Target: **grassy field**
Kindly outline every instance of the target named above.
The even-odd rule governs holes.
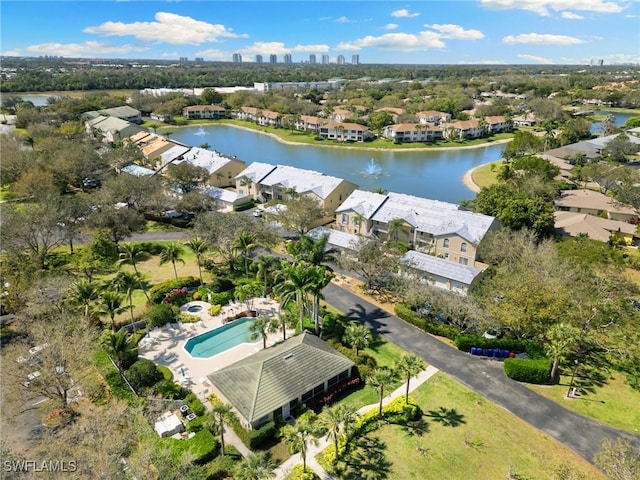
[[[559,383],[553,386],[528,385],[532,390],[578,413],[601,422],[640,435],[640,392],[632,390],[624,378],[617,374],[607,379],[606,384],[601,387],[595,386],[592,391],[582,390],[579,398],[569,400],[565,398],[571,379],[567,376],[562,376]],[[581,380],[578,375],[574,381],[574,385],[581,385]]]
[[[497,172],[499,171],[499,167],[502,161],[494,162],[480,166],[473,170],[472,177],[473,182],[481,188],[488,187],[496,183],[497,183]]]
[[[347,460],[350,472],[341,478],[386,478],[396,480],[427,480],[431,479],[466,480],[582,478],[594,480],[605,478],[601,473],[577,455],[554,440],[459,384],[440,372],[411,394],[424,411],[424,424],[422,429],[388,425],[359,440],[359,445]],[[573,477],[559,477],[561,471],[574,473]]]

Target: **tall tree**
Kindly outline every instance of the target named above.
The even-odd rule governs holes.
[[[355,408],[348,404],[340,403],[329,407],[325,407],[318,417],[318,424],[326,431],[329,438],[333,443],[335,452],[334,463],[337,463],[339,456],[339,443],[340,439],[346,440],[350,428],[356,420],[357,416]]]
[[[244,231],[239,234],[236,239],[234,243],[234,248],[239,252],[243,259],[244,269],[246,275],[248,276],[249,270],[249,258],[251,253],[257,246],[256,235],[249,232]]]
[[[119,259],[117,263],[118,267],[125,265],[132,265],[135,274],[141,279],[140,286],[148,302],[150,299],[136,265],[152,257],[147,251],[146,252],[140,244],[132,243],[119,245]]]
[[[601,448],[596,455],[594,459],[596,465],[612,480],[637,480],[640,476],[640,451],[632,445],[628,439],[619,437],[614,441],[606,438],[603,442]]]
[[[313,287],[313,280],[311,271],[309,266],[303,264],[295,265],[289,265],[283,262],[281,269],[284,281],[275,286],[275,291],[281,298],[283,307],[286,307],[290,302],[295,302],[298,310],[300,322],[300,331],[304,331],[304,316],[307,300],[306,296]]]
[[[424,363],[420,358],[413,354],[405,354],[397,360],[394,366],[397,373],[402,377],[406,379],[405,403],[409,403],[410,379],[420,373],[424,367]]]
[[[221,449],[221,455],[225,455],[225,442],[224,435],[225,423],[231,423],[234,419],[234,415],[230,405],[224,403],[217,400],[213,405],[211,411],[209,412],[208,427],[212,432],[216,432],[220,435]]]
[[[350,248],[355,254],[341,258],[342,266],[361,275],[365,280],[367,284],[367,288],[371,289],[383,283],[397,268],[397,264],[399,256],[395,253],[390,251],[383,243],[378,240],[374,240],[363,237],[355,242]]]
[[[316,335],[319,335],[320,331],[320,300],[323,298],[322,293],[323,289],[331,282],[335,275],[322,266],[314,265],[310,267],[311,282],[310,291],[313,297],[312,308],[312,314]]]
[[[176,262],[180,262],[183,264],[185,263],[182,257],[184,253],[183,248],[179,244],[175,242],[171,242],[163,248],[160,254],[160,260],[159,264],[162,265],[166,263],[171,263],[173,267],[175,277],[177,280],[178,276],[176,266]]]
[[[319,434],[319,430],[315,423],[315,418],[311,417],[306,419],[300,419],[293,425],[285,425],[281,431],[284,441],[288,446],[290,451],[293,453],[300,453],[303,461],[303,470],[306,471],[306,459],[309,443],[313,443],[316,446],[318,442],[317,437]]]
[[[356,358],[359,354],[360,349],[367,348],[372,343],[373,339],[371,332],[366,326],[358,323],[352,322],[345,329],[342,341],[353,348]]]
[[[99,296],[99,293],[97,285],[86,280],[80,279],[82,280],[77,281],[72,284],[72,290],[71,294],[72,298],[72,302],[81,307],[83,319],[86,321],[90,319],[91,308]]]
[[[112,332],[116,330],[115,321],[115,316],[125,311],[127,309],[122,306],[124,297],[114,290],[107,290],[103,292],[98,301],[98,313],[101,314],[108,315],[111,321]]]
[[[268,334],[273,331],[272,324],[269,318],[265,316],[259,315],[254,319],[249,327],[250,337],[253,340],[261,339],[263,344],[263,348],[266,349],[267,345]]]
[[[184,244],[195,254],[195,255],[199,273],[200,285],[203,285],[202,266],[202,261],[203,257],[209,249],[209,244],[205,239],[198,237],[194,237]]]
[[[121,292],[128,298],[131,321],[132,323],[134,321],[133,310],[133,293],[139,286],[142,280],[140,274],[125,272],[122,271],[117,273],[112,282],[113,287],[119,292]]]
[[[257,261],[257,265],[256,278],[263,281],[263,291],[265,295],[269,292],[269,280],[272,276],[274,270],[277,265],[279,265],[278,260],[276,257],[269,255],[260,255]]]
[[[276,465],[270,458],[268,452],[260,451],[242,458],[242,460],[234,465],[232,473],[235,480],[269,480],[275,477],[275,471]]]
[[[132,336],[125,330],[121,330],[117,332],[110,332],[104,339],[103,346],[107,353],[111,356],[121,372],[127,368],[135,361],[138,352],[137,345]]]
[[[382,417],[383,400],[386,392],[393,384],[396,380],[396,376],[394,371],[385,367],[381,367],[374,370],[374,372],[367,378],[367,382],[375,389],[379,396],[379,409],[378,416]]]

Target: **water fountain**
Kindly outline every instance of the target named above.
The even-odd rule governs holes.
[[[200,136],[207,135],[207,133],[203,127],[199,127],[198,131],[194,133],[196,135]]]
[[[370,162],[365,169],[361,172],[364,176],[368,177],[372,177],[376,178],[383,174],[383,171],[381,167],[377,164],[375,162],[373,158],[371,158]]]

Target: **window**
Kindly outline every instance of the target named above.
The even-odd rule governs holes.
[[[343,213],[342,216],[342,223],[344,224],[348,224],[348,218],[349,218],[347,213]]]
[[[460,257],[459,259],[459,263],[463,265],[468,265],[468,259],[464,257]]]
[[[467,252],[467,244],[464,242],[463,242],[460,247],[460,251],[463,252]]]
[[[449,246],[449,239],[447,238],[446,237],[443,241],[443,246],[444,248],[448,248]]]
[[[447,260],[449,259],[449,253],[445,253],[444,255],[444,259]]]

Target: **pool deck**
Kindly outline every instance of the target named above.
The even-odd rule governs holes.
[[[242,305],[228,305],[223,307],[218,315],[212,316],[207,313],[211,304],[203,301],[192,301],[180,307],[180,311],[200,318],[199,322],[178,324],[170,324],[171,329],[166,327],[153,329],[139,344],[139,356],[150,360],[159,365],[163,365],[169,368],[174,376],[174,381],[190,389],[201,399],[205,399],[211,391],[211,386],[206,376],[219,369],[227,366],[262,349],[262,340],[252,343],[245,343],[232,348],[210,358],[194,358],[184,348],[186,343],[190,338],[207,332],[224,325],[227,320],[247,309]],[[274,299],[255,298],[253,306],[259,315],[274,316],[278,313],[280,306]],[[282,330],[268,335],[267,347],[283,339]],[[198,313],[188,313],[187,309],[195,305],[200,305],[204,308]],[[292,335],[294,331],[287,331],[287,338]]]

